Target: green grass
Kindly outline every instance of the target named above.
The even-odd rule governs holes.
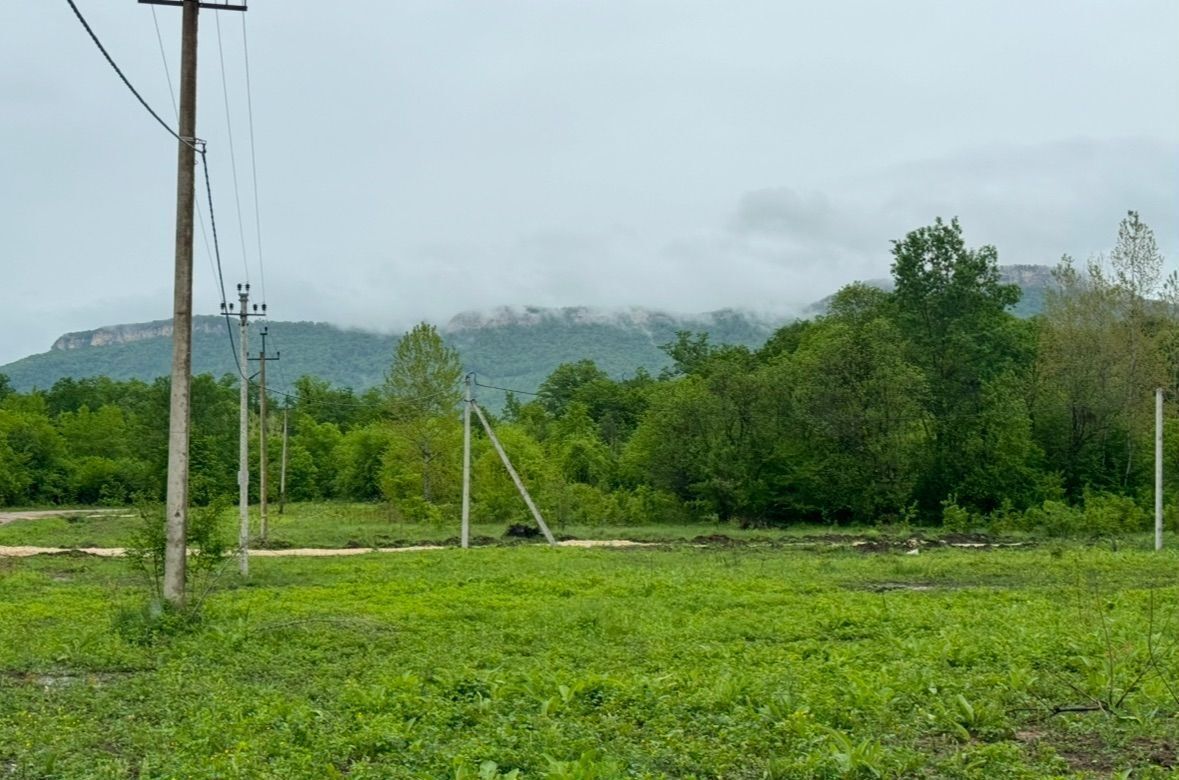
[[[360,503],[303,503],[287,505],[285,513],[279,516],[276,505],[272,505],[268,516],[270,547],[320,547],[324,548],[398,546],[426,543],[458,543],[459,520],[444,524],[406,523],[384,504]],[[858,528],[800,525],[782,529],[744,529],[720,523],[714,524],[623,526],[576,526],[552,525],[555,534],[582,539],[630,539],[640,541],[688,541],[700,536],[723,535],[739,541],[776,543],[832,534],[902,538],[911,532],[902,529]],[[134,509],[126,509],[118,515],[95,515],[23,520],[0,525],[0,546],[17,545],[78,547],[117,547],[126,545],[141,520]],[[533,522],[522,506],[519,515],[505,522],[473,524],[471,534],[478,544],[502,539],[509,522],[532,526]],[[238,513],[236,506],[225,509],[224,522],[236,525]],[[255,536],[259,527],[258,506],[250,508]],[[938,534],[928,528],[926,534]]]
[[[125,546],[140,518],[133,509],[117,510],[117,514],[102,513],[17,520],[0,526],[0,546],[24,545],[80,548],[91,547],[110,547]]]
[[[333,559],[256,559],[248,583],[226,572],[198,628],[147,644],[131,642],[111,626],[146,598],[125,562],[71,555],[0,562],[0,778],[494,778],[608,778],[1103,777],[1134,768],[1134,778],[1169,776],[1158,764],[1175,760],[1179,706],[1167,686],[1179,686],[1175,640],[1176,554],[1069,547],[989,551],[936,550],[913,556],[763,547],[602,550],[492,547]],[[1053,713],[1055,707],[1116,701],[1112,712]]]

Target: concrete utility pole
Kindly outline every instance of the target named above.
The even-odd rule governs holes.
[[[493,445],[500,457],[519,492],[549,544],[556,545],[556,541],[538,509],[535,505],[522,481],[512,465],[506,453],[491,427],[481,408],[472,400],[469,405],[476,413]]]
[[[471,407],[473,402],[472,393],[472,375],[468,373],[465,377],[464,429],[462,505],[461,532],[461,548],[469,548],[470,487],[471,457]]]
[[[249,388],[248,321],[251,316],[265,316],[266,305],[262,304],[261,310],[256,303],[250,311],[249,296],[250,284],[237,284],[240,305],[238,311],[234,313],[234,304],[229,303],[227,312],[223,303],[223,313],[227,316],[238,316],[240,323],[240,367],[241,372],[240,401],[239,460],[239,569],[242,576],[248,576],[249,572],[248,550],[249,546],[249,520],[248,419],[249,413],[248,398]]]
[[[1163,388],[1156,388],[1155,399],[1155,420],[1156,424],[1155,439],[1155,551],[1161,550],[1163,546],[1163,392]]]
[[[259,403],[260,429],[259,471],[260,491],[260,524],[259,537],[262,542],[267,541],[268,531],[268,457],[267,440],[268,424],[266,378],[266,364],[268,360],[278,360],[281,356],[281,352],[272,357],[268,356],[266,352],[266,339],[268,335],[268,328],[264,328],[261,333],[262,347],[257,359],[260,367],[259,375],[260,393]],[[286,443],[284,437],[284,457]]]
[[[284,512],[286,499],[286,474],[287,462],[288,428],[289,399],[283,410],[283,432],[280,477],[280,494],[279,513],[281,516]]]
[[[189,428],[191,413],[193,222],[195,202],[195,152],[198,2],[186,0],[183,7],[182,24],[176,219],[175,238],[173,319],[173,351],[170,394],[168,462],[166,490],[166,538],[163,594],[166,601],[181,608],[185,602],[189,447]]]
[[[173,350],[170,392],[168,458],[166,485],[166,539],[163,586],[163,598],[173,606],[182,607],[185,600],[190,421],[191,417],[193,222],[195,203],[196,103],[198,20],[200,7],[245,11],[246,5],[200,3],[196,0],[139,0],[140,4],[182,5],[180,93],[178,113],[178,136],[177,194],[174,261]]]

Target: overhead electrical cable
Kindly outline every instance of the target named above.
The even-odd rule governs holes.
[[[285,387],[290,387],[291,383],[287,379],[281,361],[279,361],[277,367],[281,384]],[[278,345],[273,333],[271,333],[270,338],[274,341],[276,354],[281,354],[281,350]]]
[[[371,406],[371,403],[360,399],[351,402],[347,401],[336,401],[316,400],[305,398],[296,393],[291,393],[269,388],[267,392],[311,406],[353,409]],[[396,399],[404,403],[421,407],[426,402],[445,395],[455,393],[458,389],[458,385],[427,395],[410,398]]]
[[[252,103],[252,89],[246,15],[242,13],[241,17],[246,87],[252,183],[255,217],[255,231],[257,242],[257,251],[259,271],[263,300],[266,300],[266,286],[261,222],[258,189],[258,182],[255,145],[255,136]]]
[[[229,99],[220,21],[220,16],[215,14],[219,59],[225,111],[230,159],[242,255],[242,260],[246,282],[249,283],[250,278],[245,240],[244,221],[242,216],[235,150],[232,127],[230,103]]]
[[[217,274],[223,305],[226,300],[225,291],[213,205],[212,192],[207,160],[207,146],[205,142],[197,138],[186,139],[182,137],[151,107],[118,66],[78,8],[74,0],[66,0],[69,6],[98,49],[123,83],[160,126],[179,142],[188,146],[200,155],[204,174],[212,231]],[[240,376],[245,376],[237,356],[236,346],[233,352]],[[234,346],[232,332],[226,320],[231,347]],[[169,74],[168,78],[170,91],[173,95],[173,103],[175,108],[175,100]],[[167,71],[166,56],[164,62]],[[162,48],[162,36],[160,42]]]
[[[474,384],[477,387],[490,389],[494,389],[515,394],[531,396],[539,396],[539,393],[534,392],[502,387],[494,385],[480,383],[476,377]]]
[[[179,118],[178,106],[165,48],[155,7],[151,4],[150,8],[160,53],[162,65],[175,115]],[[205,253],[212,271],[217,275],[217,268],[214,264],[214,260],[202,209],[198,200],[194,205],[200,226]],[[222,289],[222,298],[224,303],[224,289]]]
[[[206,187],[206,191],[210,216],[210,221],[213,237],[213,244],[216,255],[216,267],[222,302],[223,314],[226,310],[226,297],[215,217],[210,177],[206,155],[202,145],[200,154]],[[238,350],[228,316],[223,316],[235,364],[239,375],[243,381],[248,381],[243,367],[238,356]]]
[[[66,0],[75,15],[94,43],[124,84],[149,114],[175,139],[195,149],[197,146],[196,139],[184,139],[153,109],[133,85],[116,63],[88,23],[73,0]]]

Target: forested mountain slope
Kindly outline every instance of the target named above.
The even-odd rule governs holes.
[[[558,309],[529,307],[459,314],[441,329],[449,343],[458,349],[467,369],[477,371],[483,381],[532,391],[559,363],[591,359],[613,376],[627,376],[642,368],[655,373],[669,362],[658,346],[673,340],[677,330],[708,331],[713,343],[760,345],[783,321],[731,310],[698,315],[679,316],[638,308],[606,312],[582,307]],[[169,374],[171,355],[171,322],[164,320],[147,323],[112,326],[61,336],[50,350],[0,367],[15,389],[49,388],[62,377],[82,378],[103,375],[117,380],[140,379],[147,381]],[[338,327],[324,323],[269,321],[268,353],[282,352],[268,374],[269,384],[280,391],[300,376],[308,374],[360,391],[379,384],[391,360],[398,336]],[[201,316],[194,321],[194,374],[210,373],[216,376],[236,373],[237,323],[228,328],[222,318]],[[258,323],[251,325],[250,352],[256,355],[261,346]]]
[[[560,363],[591,359],[613,377],[629,376],[641,368],[655,374],[669,363],[659,346],[673,340],[677,331],[708,332],[712,343],[759,346],[788,318],[764,316],[733,309],[693,315],[676,315],[637,307],[615,310],[587,308],[502,307],[491,311],[461,313],[440,328],[449,344],[457,348],[468,370],[476,371],[483,380],[531,391]],[[0,367],[15,389],[47,388],[62,377],[80,378],[104,375],[113,379],[152,379],[169,374],[171,354],[170,319],[146,323],[115,325],[61,336],[48,352],[30,356]],[[284,353],[269,376],[271,386],[281,390],[299,376],[310,374],[361,392],[380,383],[394,351],[397,335],[337,327],[326,323],[269,321],[268,351]],[[236,321],[228,328],[220,317],[200,316],[194,322],[194,373],[210,373],[216,376],[235,373]],[[1012,311],[1022,317],[1039,313],[1052,276],[1047,266],[1005,266],[1000,268],[1004,281],[1020,285],[1023,295]],[[808,317],[825,313],[829,297],[810,306],[802,315]],[[250,353],[257,354],[260,347],[257,323],[251,327]],[[889,290],[892,280],[869,280],[869,284]]]

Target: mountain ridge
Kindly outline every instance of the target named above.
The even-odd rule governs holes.
[[[637,306],[618,309],[583,307],[552,308],[527,306],[459,313],[438,328],[448,344],[458,350],[465,367],[484,378],[532,392],[558,364],[589,358],[613,376],[628,376],[641,369],[656,372],[669,362],[658,346],[673,340],[677,330],[709,331],[715,342],[758,346],[787,320],[728,309],[683,316]],[[127,323],[62,334],[48,350],[0,367],[15,389],[47,388],[62,377],[82,378],[103,375],[114,379],[151,381],[169,373],[172,325],[169,319]],[[284,353],[272,376],[273,385],[290,387],[289,380],[308,373],[360,392],[381,383],[400,335],[314,322],[266,321],[270,336],[270,350]],[[236,374],[237,326],[215,316],[201,315],[193,319],[193,373]],[[261,325],[252,323],[250,344],[258,345],[256,330]]]
[[[647,307],[548,307],[523,305],[460,312],[438,327],[446,342],[460,353],[465,368],[492,382],[532,393],[558,364],[590,358],[609,374],[621,379],[643,369],[654,374],[670,362],[659,346],[674,340],[677,331],[708,332],[713,343],[759,347],[777,328],[797,318],[730,308],[684,315]],[[29,356],[0,367],[16,390],[46,389],[63,377],[81,378],[104,375],[113,379],[153,381],[170,373],[172,320],[155,320],[143,323],[126,323],[67,333],[56,339],[48,352]],[[285,352],[272,377],[272,386],[287,392],[291,380],[307,373],[359,391],[381,384],[400,335],[311,321],[268,321],[271,351]],[[200,315],[194,318],[193,373],[237,374],[237,325],[217,316]],[[1024,297],[1012,312],[1024,317],[1037,313],[1052,282],[1049,266],[1000,266],[1003,281],[1020,284]],[[801,317],[819,316],[825,312],[830,296],[800,312]],[[888,289],[892,279],[877,279],[864,283]]]

